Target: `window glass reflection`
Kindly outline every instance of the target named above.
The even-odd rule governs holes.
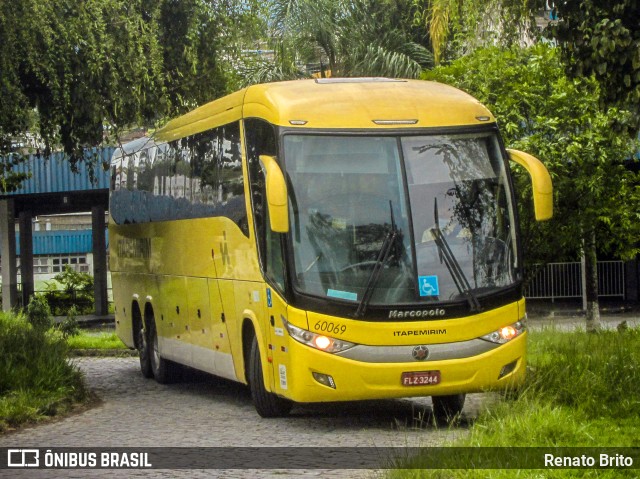
[[[465,286],[479,293],[513,284],[516,264],[513,217],[505,169],[495,135],[470,135],[409,137],[402,140],[415,236],[416,259],[419,278],[429,278],[435,287],[429,291],[421,291],[421,296],[428,299],[453,300],[463,297]],[[448,264],[441,251],[449,246],[454,264]],[[438,245],[436,239],[440,232],[445,244]],[[461,275],[452,271],[456,266],[460,267]]]

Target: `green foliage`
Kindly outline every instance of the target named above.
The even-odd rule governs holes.
[[[47,282],[47,290],[45,295],[49,305],[54,315],[58,316],[62,315],[75,316],[92,312],[94,305],[94,282],[93,278],[90,274],[76,271],[66,264],[63,271],[54,276],[54,282]],[[61,291],[57,286],[61,286]]]
[[[0,313],[0,380],[0,431],[27,421],[34,421],[46,416],[51,416],[66,408],[75,401],[83,400],[86,396],[80,372],[66,360],[68,347],[61,334],[52,329],[45,331],[33,326],[24,316]]]
[[[93,284],[94,286],[93,278],[90,274],[82,272],[76,271],[66,264],[63,271],[54,276],[54,279],[63,286],[65,292],[70,293],[82,293],[91,294],[93,291]]]
[[[53,323],[53,319],[51,314],[51,310],[48,303],[44,297],[40,296],[34,296],[29,303],[26,310],[26,315],[30,323],[36,331],[44,332],[52,327]]]
[[[161,54],[162,74],[164,87],[162,94],[170,106],[166,111],[170,116],[185,112],[236,89],[240,80],[234,72],[234,65],[240,60],[243,48],[261,37],[265,33],[258,15],[262,9],[261,2],[254,0],[240,2],[229,0],[185,0],[177,1],[166,0],[158,2],[157,36]]]
[[[0,161],[0,191],[3,193],[15,192],[19,188],[23,181],[31,177],[30,173],[17,172],[13,171],[15,167],[23,163],[27,160],[27,157],[19,153],[13,153],[8,155]],[[2,130],[2,125],[0,125],[0,152],[10,149],[10,139],[8,135],[3,135]],[[0,111],[0,118],[3,113]],[[1,105],[0,110],[2,109]]]
[[[84,148],[114,141],[120,131],[132,125],[150,125],[226,93],[236,80],[231,72],[244,44],[257,35],[257,0],[234,2],[227,0],[153,0],[89,0],[78,3],[74,0],[22,0],[18,2],[0,2],[0,86],[3,100],[0,104],[0,156],[8,152],[10,139],[28,131],[40,135],[47,145],[46,150],[62,148],[69,155],[73,165],[79,161],[96,162],[96,158],[84,156]],[[10,179],[8,192],[19,179]]]
[[[566,66],[571,75],[575,77],[594,75],[601,86],[600,92],[605,103],[611,105],[621,105],[631,109],[636,115],[636,128],[630,133],[635,134],[640,121],[640,63],[640,10],[636,0],[620,0],[605,2],[590,0],[570,0],[555,3],[559,21],[549,29],[549,35],[557,40],[567,61]]]
[[[143,15],[142,1],[126,2],[118,0],[84,2],[79,9],[77,3],[70,0],[53,0],[41,1],[28,0],[17,3],[3,2],[0,14],[3,36],[2,58],[12,58],[9,70],[3,76],[3,80],[10,82],[13,97],[9,104],[20,110],[9,112],[20,118],[35,107],[39,113],[37,129],[49,146],[61,144],[75,162],[83,158],[82,146],[102,144],[105,122],[124,124],[143,121],[145,114],[141,100],[145,95],[154,103],[160,103],[159,79],[162,71],[157,56],[158,45]],[[12,134],[23,132],[27,126],[24,121],[10,123],[5,116],[0,123]]]
[[[62,334],[63,338],[66,339],[80,334],[80,329],[79,324],[76,317],[79,313],[78,308],[74,305],[70,307],[67,313],[67,317],[59,324],[57,326],[58,331]]]
[[[80,334],[68,338],[67,341],[70,349],[78,349],[83,350],[85,349],[98,350],[127,349],[118,336],[112,332],[81,332]]]
[[[446,66],[426,73],[423,77],[455,85],[476,97],[492,111],[498,120],[507,147],[523,150],[536,156],[549,168],[554,184],[554,219],[545,223],[536,223],[533,216],[530,179],[519,167],[515,167],[521,222],[527,260],[531,262],[546,262],[550,260],[575,259],[582,246],[582,238],[595,233],[599,250],[623,256],[633,256],[637,251],[637,239],[640,234],[640,190],[638,176],[623,167],[622,161],[632,155],[637,145],[626,136],[619,134],[613,125],[629,125],[632,119],[631,112],[616,108],[602,109],[599,102],[599,86],[593,78],[569,79],[556,49],[541,44],[525,49],[515,47],[507,50],[496,48],[481,49]]]
[[[601,331],[597,333],[575,332],[570,335],[552,330],[532,334],[530,356],[531,375],[526,393],[537,400],[543,399],[553,405],[563,405],[580,412],[589,418],[631,418],[640,416],[640,329],[629,328],[618,331]]]
[[[468,54],[478,48],[494,45],[505,47],[522,44],[540,36],[532,14],[539,2],[531,0],[412,0],[413,10],[413,24],[427,31],[436,64]]]
[[[274,39],[276,62],[261,62],[247,70],[247,83],[275,80],[299,78],[305,75],[300,67],[306,63],[318,64],[333,77],[366,76],[417,77],[423,68],[432,63],[431,55],[413,36],[409,19],[410,5],[407,0],[358,0],[354,1],[316,0],[271,0],[268,4],[269,17]]]

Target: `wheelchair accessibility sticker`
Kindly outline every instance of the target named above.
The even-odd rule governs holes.
[[[419,276],[418,278],[420,297],[432,296],[439,296],[438,276]]]

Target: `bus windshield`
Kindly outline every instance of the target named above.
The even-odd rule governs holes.
[[[495,133],[488,133],[409,136],[354,136],[289,134],[284,136],[284,157],[290,188],[293,287],[299,292],[334,300],[361,302],[365,294],[370,305],[379,305],[465,301],[477,304],[477,298],[515,283],[517,265],[513,205],[505,163]]]

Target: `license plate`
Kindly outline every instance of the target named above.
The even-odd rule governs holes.
[[[440,371],[435,370],[433,371],[405,372],[403,372],[401,378],[401,382],[403,386],[415,386],[436,385],[440,383],[441,378]]]

